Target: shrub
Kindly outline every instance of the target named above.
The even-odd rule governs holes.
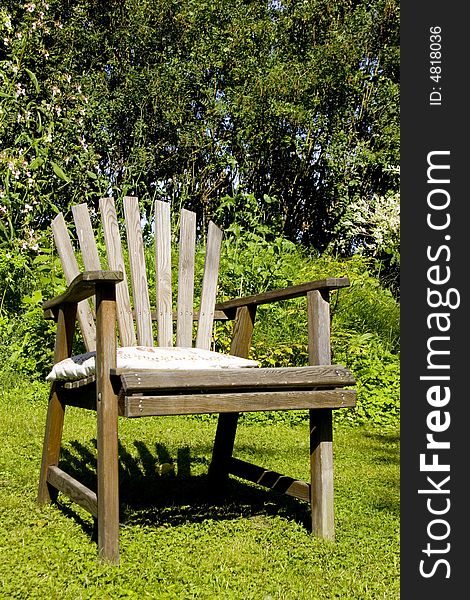
[[[332,361],[344,364],[351,369],[357,381],[358,401],[355,409],[334,412],[337,423],[388,425],[397,423],[399,412],[399,304],[372,273],[377,269],[373,260],[358,256],[348,259],[339,259],[332,256],[316,256],[277,235],[264,225],[248,230],[234,222],[224,237],[219,283],[219,300],[250,294],[321,278],[348,276],[352,285],[331,295],[332,323]],[[8,309],[0,312],[0,357],[4,368],[38,378],[46,375],[51,365],[55,324],[44,320],[41,307],[43,299],[61,292],[64,284],[56,258],[47,249],[35,258],[30,270],[18,256],[11,271],[22,275],[14,279],[6,279],[9,287],[3,292]],[[302,366],[308,364],[308,330],[305,297],[258,307],[251,355],[264,367]],[[306,418],[305,411],[297,414],[291,411],[284,413],[255,413],[243,416],[244,420],[296,422]],[[221,322],[215,327],[215,349],[229,353],[233,323]],[[203,267],[203,255],[199,250],[197,258],[196,297],[200,292]],[[155,293],[154,274],[149,268],[149,288],[153,299]],[[155,258],[150,244],[146,250],[149,265]],[[0,267],[8,274],[5,257]],[[79,340],[73,351],[82,351]]]

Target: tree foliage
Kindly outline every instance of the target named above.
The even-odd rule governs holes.
[[[351,205],[398,192],[398,63],[399,7],[395,0],[354,1],[350,0],[53,0],[22,3],[6,0],[0,10],[0,134],[3,144],[0,156],[1,243],[33,251],[52,214],[80,199],[92,204],[102,195],[138,194],[150,211],[151,201],[157,197],[195,209],[203,220],[215,215],[222,198],[252,194],[269,224],[275,215],[286,236],[322,251],[330,246],[344,251],[342,217]],[[230,226],[230,216],[218,213],[223,226]]]

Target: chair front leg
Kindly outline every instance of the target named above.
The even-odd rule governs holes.
[[[310,456],[312,532],[323,539],[334,540],[335,535],[334,518],[333,458],[332,433],[332,409],[316,409],[310,411]],[[315,290],[307,293],[309,356],[309,363],[313,365],[331,365],[329,290]]]
[[[110,370],[116,367],[116,302],[115,285],[102,283],[96,286],[96,336],[97,346],[96,355],[97,427],[98,529],[98,547],[100,558],[105,562],[118,565],[119,559],[119,492],[118,469],[118,401],[111,381]]]

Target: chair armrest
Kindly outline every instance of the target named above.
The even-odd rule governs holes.
[[[259,294],[235,299],[216,304],[215,309],[224,312],[229,318],[233,318],[237,308],[245,306],[256,306],[272,302],[290,299],[302,296],[313,290],[334,290],[349,286],[350,283],[348,278],[345,277],[341,278],[326,278],[284,288],[273,290]]]
[[[95,289],[97,284],[102,283],[117,284],[123,280],[123,275],[121,271],[102,271],[86,271],[79,274],[73,279],[64,293],[54,298],[47,301],[43,304],[44,316],[47,318],[53,318],[54,311],[64,304],[77,303],[95,294]]]

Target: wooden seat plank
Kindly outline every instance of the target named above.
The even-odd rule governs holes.
[[[125,396],[121,403],[121,414],[127,417],[160,416],[169,415],[250,412],[277,410],[339,408],[351,407],[355,405],[356,394],[354,390],[344,389],[328,389],[324,390],[288,390],[261,392],[215,393],[208,394],[150,395]]]
[[[270,389],[290,387],[299,388],[306,388],[353,385],[355,381],[348,369],[338,365],[273,368],[224,368],[144,371],[136,372],[127,372],[117,369],[114,373],[120,375],[122,389],[127,393],[143,392],[145,390],[202,390],[225,389],[238,390],[250,388],[259,389]]]

